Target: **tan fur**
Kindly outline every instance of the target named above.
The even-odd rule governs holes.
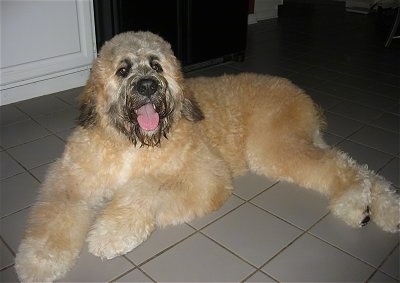
[[[69,138],[63,157],[52,166],[41,191],[38,201],[33,208],[26,232],[16,257],[16,268],[21,281],[51,281],[62,277],[72,266],[86,239],[90,252],[103,258],[110,258],[127,253],[146,239],[155,228],[185,222],[219,208],[232,192],[232,177],[250,170],[277,180],[286,180],[320,192],[330,198],[332,212],[350,225],[356,227],[366,224],[370,216],[385,230],[394,232],[399,230],[399,198],[390,189],[390,184],[366,168],[357,164],[343,152],[325,145],[321,133],[323,122],[319,111],[307,94],[286,79],[254,74],[229,75],[213,78],[195,78],[184,81],[177,61],[168,44],[159,37],[150,33],[141,32],[121,34],[105,45],[94,63],[92,73],[81,99],[80,125]],[[147,98],[140,94],[137,80],[150,77],[157,82],[158,87],[152,98],[157,109],[165,106],[168,114],[154,131],[145,131],[139,126],[134,127],[137,112]]]

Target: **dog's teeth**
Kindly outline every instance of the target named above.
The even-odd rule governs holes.
[[[156,109],[156,108],[154,104],[152,104],[152,105],[154,109],[155,111]]]

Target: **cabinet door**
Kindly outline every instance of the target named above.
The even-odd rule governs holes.
[[[8,96],[13,92],[7,91],[19,86],[28,85],[56,78],[89,69],[95,54],[93,41],[91,4],[90,0],[46,1],[1,0],[0,4],[1,18],[1,91],[2,105],[6,101],[15,101],[20,99]],[[26,98],[46,93],[26,94]]]

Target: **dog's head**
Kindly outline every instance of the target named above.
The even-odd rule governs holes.
[[[126,32],[118,35],[104,44],[97,59],[93,63],[92,71],[84,92],[80,99],[80,106],[81,112],[78,123],[83,127],[87,128],[98,126],[105,128],[111,127],[124,135],[136,145],[142,145],[154,146],[159,145],[162,138],[166,137],[171,128],[181,117],[185,118],[191,121],[197,121],[202,119],[203,115],[197,104],[192,97],[187,96],[182,88],[183,78],[179,62],[174,55],[169,44],[160,37],[149,32]]]

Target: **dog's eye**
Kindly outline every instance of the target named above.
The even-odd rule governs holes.
[[[159,73],[163,71],[163,70],[160,64],[154,61],[153,60],[150,64],[151,68],[157,72]]]
[[[118,69],[116,74],[121,77],[125,78],[128,74],[130,69],[129,67],[122,67]]]

